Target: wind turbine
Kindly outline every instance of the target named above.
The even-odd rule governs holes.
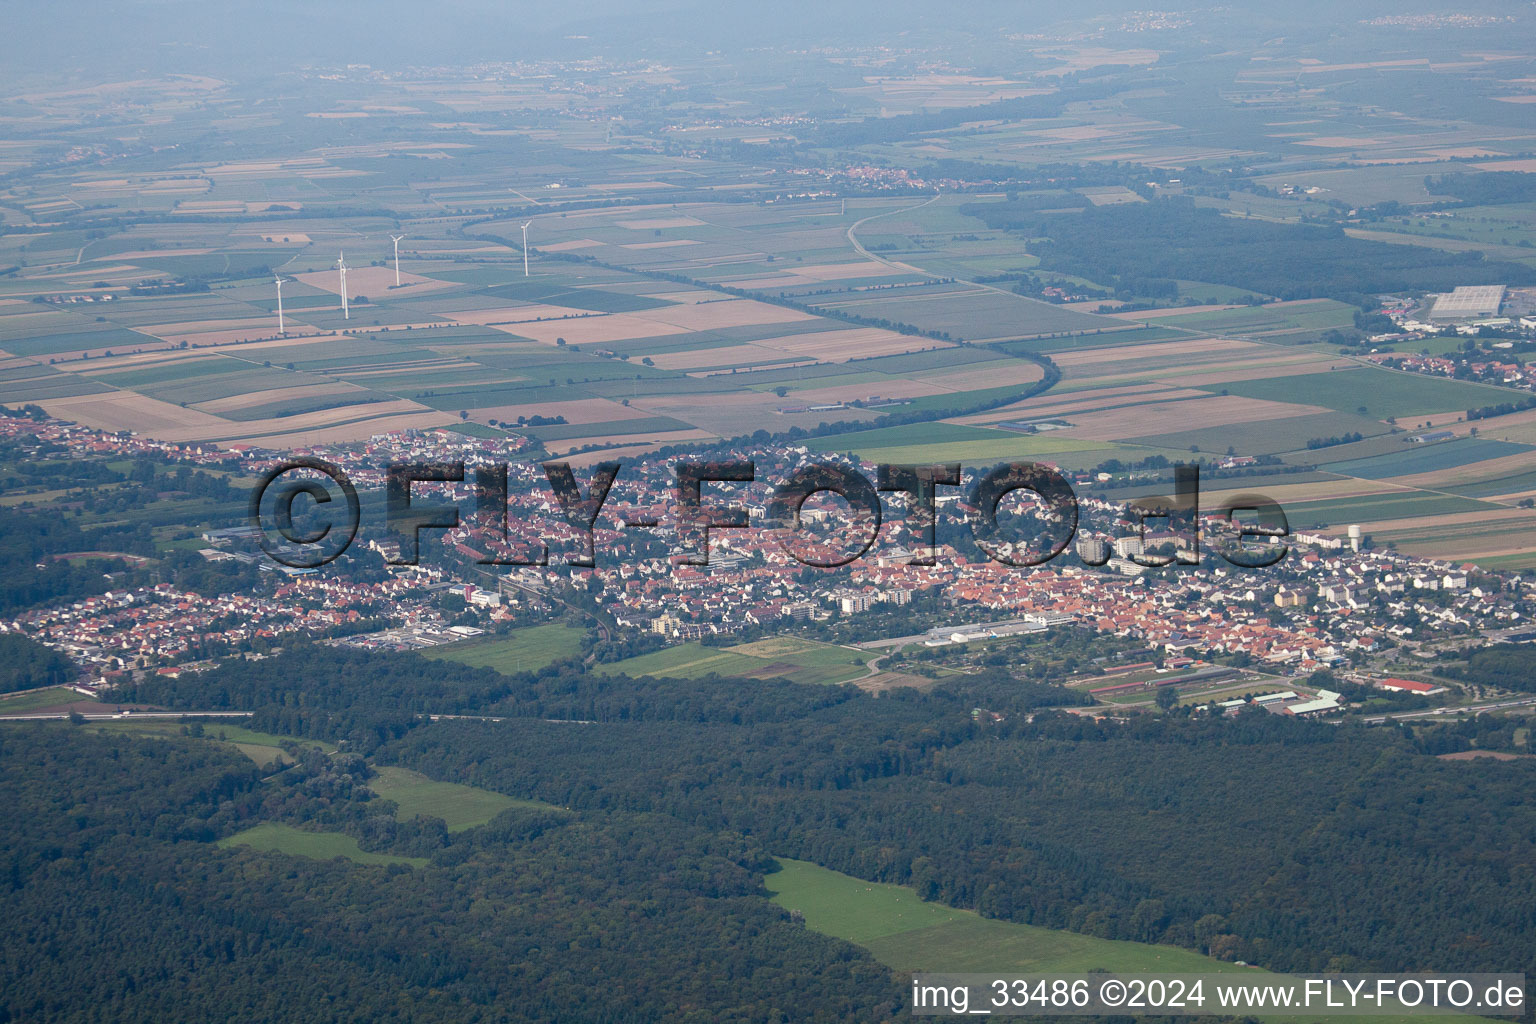
[[[277,295],[277,311],[279,322],[279,333],[284,336],[286,335],[282,302],[282,294],[281,290],[283,282],[282,276],[276,275],[275,280]]]
[[[532,222],[533,221],[525,222],[521,226],[523,242],[522,244],[525,268],[525,277],[529,276],[527,231]]]
[[[344,319],[350,320],[349,303],[347,289],[347,267],[344,261],[344,250],[339,256],[337,267],[339,272],[339,283]]]
[[[400,287],[399,253],[398,246],[399,241],[403,240],[406,236],[391,236],[394,246],[395,287]]]

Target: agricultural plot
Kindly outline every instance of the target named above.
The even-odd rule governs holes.
[[[1502,457],[1528,455],[1536,450],[1529,446],[1497,441],[1467,438],[1425,445],[1404,445],[1403,450],[1369,458],[1328,464],[1329,471],[1372,479],[1385,479],[1433,472],[1466,466]]]
[[[1139,443],[1181,450],[1220,454],[1231,448],[1238,454],[1257,455],[1295,453],[1293,461],[1310,463],[1316,454],[1306,447],[1310,441],[1317,438],[1340,437],[1355,431],[1367,436],[1387,434],[1389,427],[1379,422],[1362,416],[1339,413],[1323,413],[1292,416],[1270,421],[1226,424],[1220,427],[1148,435],[1138,438]]]
[[[1459,381],[1358,366],[1347,370],[1263,380],[1230,381],[1219,388],[1247,397],[1286,402],[1301,401],[1376,419],[1458,411],[1509,401],[1518,394],[1507,389]],[[1206,390],[1218,390],[1207,384]]]
[[[1324,330],[1352,326],[1355,309],[1347,304],[1326,299],[1272,303],[1261,306],[1243,306],[1198,312],[1152,311],[1122,315],[1127,318],[1164,326],[1254,337],[1286,334],[1291,332]]]
[[[1048,462],[1067,469],[1086,468],[1113,457],[1138,459],[1167,452],[1156,449],[1131,448],[1113,444],[1063,436],[1060,432],[1028,434],[943,423],[886,428],[835,435],[812,442],[816,450],[848,453],[872,462],[925,464],[959,461],[971,466],[987,466],[1014,458]]]
[[[1316,528],[1451,515],[1463,513],[1486,515],[1499,510],[1499,506],[1452,495],[1435,494],[1409,490],[1353,497],[1286,504],[1285,511],[1292,528]]]
[[[1103,318],[986,287],[955,284],[934,284],[848,297],[815,297],[817,307],[868,318],[898,321],[960,340],[979,343],[1009,340],[1046,334],[1079,332],[1111,326]]]
[[[57,686],[0,696],[0,716],[7,716],[58,708],[71,704],[92,702],[92,699],[66,686]]]

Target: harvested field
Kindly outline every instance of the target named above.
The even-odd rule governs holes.
[[[638,459],[667,446],[660,443],[641,443],[607,448],[591,452],[563,455],[562,459],[577,469],[583,469],[600,462],[618,459]]]
[[[654,432],[636,431],[617,434],[580,437],[546,443],[545,447],[552,455],[560,455],[573,449],[593,445],[611,445],[628,447],[638,441],[657,446],[663,446],[710,439],[717,436],[701,428],[691,430]],[[611,452],[604,457],[613,457]]]
[[[1389,478],[1395,484],[1432,489],[1452,489],[1456,487],[1536,470],[1536,453],[1526,452],[1436,470]]]
[[[219,436],[234,424],[208,413],[125,391],[113,391],[104,394],[41,400],[37,403],[52,415],[101,430],[133,430],[161,440],[192,440],[196,435]]]
[[[684,350],[649,356],[655,366],[665,369],[693,370],[705,368],[742,366],[750,364],[761,364],[776,365],[794,360],[782,350],[754,344],[744,344],[717,348]]]
[[[629,314],[607,314],[557,321],[523,322],[499,329],[553,346],[560,337],[572,345],[601,344],[624,340],[674,334],[678,331],[674,326],[656,322]]]
[[[681,304],[694,304],[702,302],[712,302],[719,298],[719,294],[713,291],[701,290],[687,290],[676,292],[663,292],[651,293],[650,298]]]
[[[667,324],[686,331],[697,331],[764,324],[792,323],[818,319],[813,315],[796,310],[748,299],[732,299],[716,302],[703,302],[647,311],[643,317],[657,324]]]
[[[196,404],[196,408],[208,413],[221,414],[283,401],[320,396],[354,394],[368,394],[367,390],[343,381],[335,381],[266,390],[226,397]]]
[[[1225,311],[1241,307],[1224,304],[1214,304],[1161,309],[1110,313],[1105,315],[1123,319],[1137,320],[1164,319],[1193,314]]]
[[[942,679],[894,671],[881,671],[872,676],[867,676],[850,681],[851,684],[868,693],[880,693],[901,688],[910,688],[920,690],[930,689],[940,683]]]
[[[1181,397],[1193,397],[1194,393],[1171,388],[1161,384],[1143,383],[1080,392],[1065,400],[1051,392],[992,410],[951,421],[960,424],[987,424],[1009,420],[1064,416],[1074,411],[1099,409],[1110,405],[1140,401],[1144,397],[1164,398]]]
[[[633,250],[644,250],[668,248],[701,244],[697,241],[689,239],[677,239],[673,240],[657,241],[642,243],[626,243],[621,245],[622,248]]]
[[[321,427],[306,428],[294,432],[276,433],[245,437],[221,443],[224,448],[239,443],[280,450],[318,443],[347,443],[365,440],[375,434],[410,429],[426,430],[435,427],[449,426],[460,422],[456,415],[430,410],[418,413],[391,414]],[[382,405],[355,407],[349,411],[355,415],[361,411],[382,408]]]
[[[1528,539],[1536,528],[1536,511],[1515,509],[1488,509],[1406,518],[1375,520],[1364,520],[1370,532],[1382,534],[1408,530],[1423,531],[1437,528],[1467,526],[1490,526],[1500,523],[1506,527],[1517,527],[1523,523],[1525,538],[1520,538],[1513,550],[1530,550],[1532,545]],[[1328,533],[1343,534],[1346,526],[1328,527]],[[1517,534],[1521,531],[1517,528],[1511,532]]]
[[[938,374],[926,373],[921,374],[922,381],[942,390],[955,391],[968,391],[996,387],[1030,384],[1042,379],[1044,372],[1037,364],[1020,360],[1013,363],[972,370],[960,370],[955,372]]]
[[[1148,401],[1132,406],[1079,414],[1070,417],[1073,426],[1062,433],[1072,436],[1101,440],[1128,440],[1150,435],[1191,431],[1237,423],[1255,423],[1331,412],[1323,408],[1228,396],[1209,399],[1188,398],[1165,401]]]
[[[633,230],[657,230],[684,227],[704,226],[707,222],[686,216],[678,216],[647,219],[620,220],[614,222],[615,226]]]
[[[514,422],[518,415],[538,415],[548,417],[564,417],[567,423],[577,424],[611,422],[632,418],[633,412],[618,402],[600,398],[592,398],[564,401],[541,401],[476,409],[471,412],[471,418],[480,421],[494,420]]]
[[[195,348],[226,346],[258,339],[280,339],[275,317],[269,320],[262,320],[251,326],[193,333],[158,335],[166,342],[173,345],[185,344]],[[285,325],[289,336],[319,333],[317,328],[290,320]]]
[[[1176,383],[1184,386],[1205,388],[1210,386],[1252,379],[1257,376],[1269,378],[1327,372],[1341,365],[1341,359],[1325,360],[1309,354],[1299,353],[1293,356],[1266,361],[1259,367],[1214,370],[1208,373],[1189,372],[1180,374]]]
[[[453,282],[443,281],[405,272],[400,273],[401,288],[394,288],[395,274],[392,266],[361,266],[348,268],[348,290],[353,296],[364,295],[376,300],[387,297],[404,298],[460,286]],[[325,270],[296,275],[296,279],[309,286],[340,295],[339,276],[335,270]]]
[[[787,405],[799,405],[799,400],[781,399],[772,394],[729,393],[704,395],[642,397],[631,401],[631,407],[660,416],[667,416],[694,424],[715,434],[728,437],[743,433],[765,424],[773,431],[786,430],[793,426],[812,428],[824,422],[868,420],[883,414],[878,410],[845,409],[833,411],[780,414],[779,410]]]
[[[1224,339],[1202,339],[1144,344],[1132,348],[1115,347],[1066,351],[1055,354],[1051,358],[1063,369],[1088,365],[1123,362],[1128,363],[1159,358],[1216,354],[1229,355],[1249,353],[1261,347],[1256,343]]]
[[[1264,480],[1255,480],[1247,482],[1211,481],[1221,485],[1208,490],[1202,485],[1201,500],[1212,508],[1241,494],[1259,492],[1283,504],[1362,497],[1403,491],[1407,494],[1407,489],[1379,482],[1344,478],[1336,480],[1315,481],[1301,484],[1286,484]]]
[[[854,328],[846,330],[833,330],[765,339],[756,344],[795,354],[811,356],[825,362],[841,362],[849,359],[906,353],[917,349],[934,347],[932,339],[913,337],[880,328]]]
[[[539,246],[541,250],[548,252],[562,252],[579,250],[585,248],[600,247],[606,244],[600,241],[589,239],[575,239],[567,241]]]
[[[444,316],[460,324],[478,326],[580,317],[599,313],[599,311],[585,310],[579,308],[535,303],[519,303],[480,309],[445,312]]]
[[[887,382],[850,384],[795,391],[791,396],[795,404],[816,405],[867,399],[874,397],[889,399],[899,399],[946,393],[947,389],[923,381],[894,378]]]

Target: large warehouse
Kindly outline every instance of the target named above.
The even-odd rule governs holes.
[[[1498,285],[1456,287],[1451,293],[1438,295],[1430,313],[1430,320],[1457,320],[1497,316],[1504,299],[1506,286]]]

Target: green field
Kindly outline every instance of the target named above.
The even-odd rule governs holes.
[[[1243,333],[1279,332],[1288,329],[1318,329],[1352,326],[1354,308],[1334,300],[1319,300],[1292,305],[1248,307],[1242,306],[1234,309],[1158,316],[1158,311],[1149,311],[1143,318],[1151,322],[1218,333],[1236,332]],[[1213,286],[1196,282],[1195,289],[1209,292]],[[1236,289],[1239,294],[1248,294],[1248,289]]]
[[[1455,468],[1491,459],[1529,453],[1534,450],[1529,446],[1485,439],[1459,438],[1454,440],[1427,445],[1404,444],[1402,450],[1369,458],[1328,464],[1329,471],[1371,479],[1384,479]]]
[[[797,668],[785,677],[795,682],[806,683],[836,683],[858,678],[866,674],[866,653],[848,647],[789,636],[770,638],[728,648],[729,652],[767,660],[771,664],[792,664]]]
[[[280,755],[282,743],[296,742],[302,746],[318,748],[327,753],[335,752],[335,745],[313,739],[282,736],[258,731],[216,720],[204,720],[202,738],[226,741],[235,745],[259,764],[268,763],[272,758],[258,759],[257,755],[267,750]],[[177,737],[182,735],[183,723],[172,719],[130,719],[90,722],[85,728],[107,732],[121,733],[144,737]]]
[[[802,912],[810,929],[864,946],[881,961],[900,973],[916,971],[946,972],[1025,971],[1084,973],[1097,967],[1114,972],[1207,973],[1240,971],[1244,969],[1177,947],[1100,939],[1082,934],[984,918],[974,912],[922,901],[912,889],[896,885],[867,882],[808,862],[779,858],[782,870],[767,876],[766,884],[778,905]]]
[[[577,627],[556,623],[518,629],[508,635],[456,644],[426,652],[424,656],[436,660],[446,660],[478,668],[488,667],[504,674],[536,671],[556,661],[579,655],[581,640],[585,631]]]
[[[780,870],[767,876],[764,883],[776,905],[801,912],[809,929],[859,945],[899,975],[921,972],[941,973],[1080,974],[1101,970],[1119,974],[1267,974],[1178,947],[1097,938],[1079,933],[986,918],[975,913],[921,900],[914,890],[898,885],[869,882],[804,861],[777,858]],[[1310,1019],[1301,1016],[1256,1015],[1260,1019],[1282,1024]],[[1370,1018],[1378,1022],[1410,1019],[1385,1015]],[[1487,1018],[1456,1017],[1464,1022]]]
[[[0,715],[18,714],[75,702],[90,701],[88,697],[67,687],[57,686],[0,698]]]
[[[1483,511],[1492,511],[1500,507],[1471,499],[1420,491],[1401,491],[1376,495],[1293,503],[1286,506],[1285,511],[1292,528],[1311,528],[1352,523],[1362,523]]]
[[[985,465],[1013,458],[1047,458],[1064,465],[1057,457],[1092,452],[1091,465],[1115,454],[1118,446],[1112,442],[1079,439],[1050,434],[1031,434],[944,423],[923,423],[847,433],[808,441],[808,446],[822,452],[848,452],[870,461],[888,463],[938,463],[961,461],[971,465]],[[1149,452],[1141,452],[1136,458],[1145,457]]]
[[[744,675],[766,667],[768,661],[693,643],[684,643],[614,663],[599,665],[598,670],[605,674],[626,674],[634,676],[658,676],[676,678],[695,679],[714,674],[725,676]]]
[[[1201,390],[1220,391],[1252,398],[1320,406],[1377,419],[1458,411],[1517,400],[1521,393],[1502,388],[1362,366],[1348,370],[1251,380],[1204,386]]]
[[[694,643],[685,643],[599,667],[602,673],[694,679],[712,675],[758,678],[781,678],[803,684],[828,684],[845,682],[867,675],[863,652],[835,645],[780,636],[730,648],[713,648]]]
[[[361,864],[383,865],[400,864],[423,868],[430,862],[424,858],[406,857],[364,852],[352,837],[340,833],[304,831],[287,825],[269,822],[258,825],[220,840],[217,844],[222,847],[245,846],[264,852],[276,852],[319,860],[342,858]]]
[[[402,821],[421,816],[438,817],[445,821],[449,831],[460,831],[487,823],[504,810],[514,807],[544,810],[556,809],[551,805],[536,801],[520,800],[481,788],[434,780],[410,770],[392,766],[379,766],[368,787],[379,797],[393,801],[398,805],[396,818]]]

